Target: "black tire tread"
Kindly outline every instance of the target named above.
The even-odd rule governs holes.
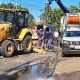
[[[25,53],[29,53],[31,51],[32,47],[31,45],[31,48],[28,50],[27,50],[25,45],[26,41],[30,38],[32,41],[32,39],[31,35],[26,35],[22,43],[24,46],[24,51]]]
[[[0,52],[2,56],[6,57],[10,57],[14,54],[12,53],[10,56],[5,50],[5,49],[8,43],[12,43],[13,47],[14,45],[14,49],[15,51],[15,47],[13,42],[9,40],[7,40],[3,41],[3,43],[1,44],[1,48]],[[14,52],[14,51],[13,50],[13,52]]]

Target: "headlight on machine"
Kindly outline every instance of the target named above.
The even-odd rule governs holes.
[[[69,44],[69,41],[65,41],[64,39],[63,43],[68,44]]]

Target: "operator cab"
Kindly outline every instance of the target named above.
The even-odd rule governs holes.
[[[29,27],[25,25],[29,23],[26,22],[29,22],[25,20],[28,20],[26,18],[28,17],[26,17],[28,13],[27,10],[11,9],[0,9],[0,24],[11,24],[13,26],[11,27],[12,29],[11,33],[13,33],[10,35],[15,36],[16,36],[21,29],[27,27]]]

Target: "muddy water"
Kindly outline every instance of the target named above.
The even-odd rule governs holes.
[[[53,74],[52,69],[48,68],[47,68],[45,64],[36,64],[38,65],[34,65],[30,67],[29,67],[28,71],[23,74],[24,75],[18,76],[20,77],[16,80],[39,80],[44,79],[48,80],[52,75]]]
[[[52,80],[51,77],[53,73],[53,70],[51,68],[47,68],[45,64],[38,64],[30,66],[23,70],[15,74],[8,76],[2,75],[4,76],[0,76],[0,80]]]
[[[18,75],[20,76],[16,79],[18,80],[53,80],[52,77],[55,67],[55,63],[57,62],[53,61],[54,60],[50,58],[52,57],[48,57],[48,59],[45,59],[47,60],[40,62],[42,63],[32,65],[28,67],[27,71],[24,73],[22,74],[24,75]]]
[[[35,61],[31,63],[27,64],[25,64],[17,68],[14,68],[8,71],[9,72],[5,74],[0,76],[0,80],[53,80],[52,77],[55,67],[56,63],[56,59],[52,57],[50,57],[43,59],[42,61],[42,58],[40,62],[35,62]]]

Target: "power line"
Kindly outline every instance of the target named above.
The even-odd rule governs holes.
[[[38,10],[38,11],[42,11],[43,10],[36,7],[25,3],[25,2],[21,1],[20,0],[18,1],[17,0],[15,1],[15,0],[12,0],[14,2],[24,6],[26,6],[29,7],[30,9],[32,9],[32,10]],[[22,2],[23,4],[19,3]],[[20,2],[19,2],[20,1]]]
[[[31,6],[37,7],[42,9],[42,7],[40,6],[35,5],[25,2],[21,0],[18,1],[20,1],[27,4]]]

